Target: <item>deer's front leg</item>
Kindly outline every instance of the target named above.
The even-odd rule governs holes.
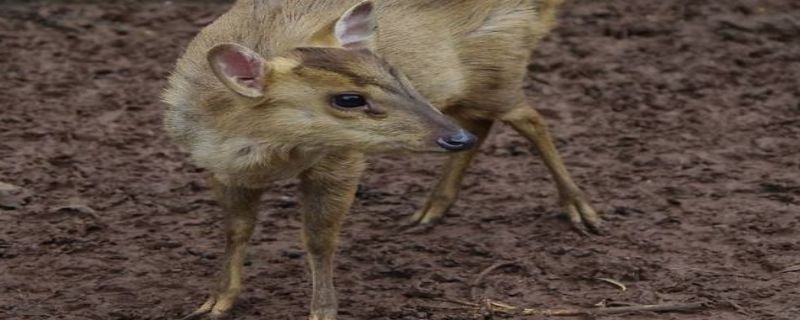
[[[308,253],[308,260],[310,265],[313,285],[310,320],[335,320],[337,311],[337,302],[333,280],[333,259],[341,223],[353,201],[359,179],[364,167],[363,162],[363,156],[359,154],[329,156],[314,167],[301,175],[301,195],[304,245]]]
[[[217,318],[221,317],[231,309],[242,288],[243,267],[245,259],[247,242],[252,234],[256,218],[257,205],[263,190],[228,186],[212,178],[212,184],[216,198],[225,213],[225,234],[226,238],[225,257],[222,271],[219,276],[218,285],[212,294],[203,305],[184,319]]]

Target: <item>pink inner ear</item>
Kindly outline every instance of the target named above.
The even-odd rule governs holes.
[[[337,29],[337,36],[344,47],[348,47],[352,45],[358,46],[362,41],[371,36],[374,31],[374,23],[372,15],[374,7],[370,1],[355,8],[345,17],[344,16]]]
[[[217,55],[216,59],[225,75],[248,87],[259,89],[260,81],[262,77],[263,69],[262,61],[256,57],[254,57],[247,53],[233,48],[226,48]]]
[[[349,14],[348,20],[354,22],[367,23],[370,18],[373,11],[373,6],[371,2],[364,4],[357,7]]]

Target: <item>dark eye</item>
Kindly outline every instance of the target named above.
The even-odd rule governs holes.
[[[332,102],[336,107],[348,109],[356,108],[365,107],[367,106],[367,102],[365,98],[361,95],[357,94],[340,94],[333,97],[333,101]]]

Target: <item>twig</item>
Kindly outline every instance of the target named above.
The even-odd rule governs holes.
[[[617,287],[622,291],[624,292],[627,291],[627,287],[622,283],[613,279],[607,278],[594,278],[597,280],[605,282],[613,285]]]
[[[778,272],[780,273],[787,273],[796,272],[800,272],[800,264],[792,266],[790,266]]]
[[[476,303],[474,303],[458,299],[446,297],[441,297],[443,298],[437,298],[434,300],[438,300],[443,302],[447,302],[455,304],[470,307],[477,308],[480,306]]]
[[[477,299],[477,287],[480,286],[486,276],[496,269],[507,266],[516,265],[518,264],[514,261],[509,262],[499,262],[492,265],[485,269],[471,282],[470,287],[470,294],[473,299]]]
[[[651,305],[641,305],[618,307],[596,308],[577,308],[573,309],[569,308],[558,309],[528,308],[522,308],[496,301],[487,299],[481,304],[475,303],[449,298],[442,298],[439,300],[462,305],[478,312],[502,313],[507,315],[556,317],[569,316],[595,316],[631,313],[654,312],[682,312],[703,309],[709,307],[708,302],[694,303],[663,304]]]
[[[705,270],[697,268],[677,268],[669,270],[676,271],[692,271],[703,274],[708,276],[719,277],[734,277],[754,280],[763,281],[769,280],[768,279],[760,277],[741,274],[729,273],[713,271],[709,270]]]
[[[620,307],[614,307],[591,309],[569,309],[553,310],[528,308],[524,309],[517,309],[521,315],[563,316],[587,315],[590,316],[609,315],[629,313],[656,312],[676,312],[697,310],[708,307],[706,303],[684,303],[682,304],[669,304],[647,305]]]
[[[750,313],[745,308],[733,301],[729,299],[723,299],[722,301],[717,303],[719,303],[726,304],[733,308],[736,312],[749,316],[750,316]]]
[[[455,307],[451,306],[434,305],[430,304],[420,304],[420,306],[425,308],[432,309],[442,310],[444,312],[455,313],[462,312],[466,309],[464,307],[456,306]]]
[[[491,319],[490,320],[495,318],[495,311],[492,305],[492,301],[488,299],[485,299],[483,305],[484,303],[484,307],[488,312],[488,317],[484,317],[489,319]]]

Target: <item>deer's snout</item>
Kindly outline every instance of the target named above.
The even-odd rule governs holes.
[[[462,129],[453,134],[445,135],[438,138],[436,142],[441,147],[448,151],[461,151],[470,149],[476,145],[477,141],[477,137],[474,135]]]

